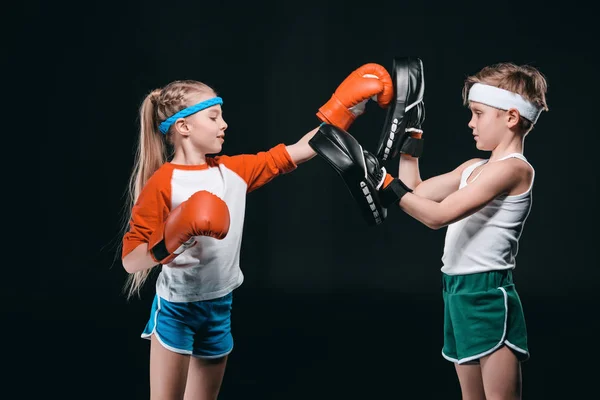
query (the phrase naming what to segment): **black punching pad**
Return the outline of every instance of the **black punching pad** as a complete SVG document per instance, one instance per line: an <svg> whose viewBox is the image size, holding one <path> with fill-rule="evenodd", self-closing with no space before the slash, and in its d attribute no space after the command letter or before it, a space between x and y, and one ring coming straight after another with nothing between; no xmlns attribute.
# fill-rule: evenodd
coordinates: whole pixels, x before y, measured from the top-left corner
<svg viewBox="0 0 600 400"><path fill-rule="evenodd" d="M356 139L346 131L329 124L323 124L315 135L310 139L309 144L316 153L326 160L329 165L342 177L368 225L372 226L381 224L386 218L387 210L382 206L378 191L383 181L385 170L380 168L377 159L372 155L364 151Z"/></svg>
<svg viewBox="0 0 600 400"><path fill-rule="evenodd" d="M423 100L425 85L424 80L422 59L410 57L398 57L393 60L392 79L395 86L395 100L389 106L386 118L377 148L376 156L379 160L384 161L395 157L398 153L406 138L411 138L405 132L407 120L407 112Z"/></svg>

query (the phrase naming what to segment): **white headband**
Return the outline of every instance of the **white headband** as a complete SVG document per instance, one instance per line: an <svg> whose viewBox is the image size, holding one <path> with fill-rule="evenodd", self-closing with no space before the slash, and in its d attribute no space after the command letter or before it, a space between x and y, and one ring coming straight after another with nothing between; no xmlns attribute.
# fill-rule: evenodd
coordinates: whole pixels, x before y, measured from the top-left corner
<svg viewBox="0 0 600 400"><path fill-rule="evenodd" d="M535 124L543 108L537 106L516 93L496 87L479 83L475 83L469 91L468 100L480 103L504 110L514 108L518 110L521 116Z"/></svg>

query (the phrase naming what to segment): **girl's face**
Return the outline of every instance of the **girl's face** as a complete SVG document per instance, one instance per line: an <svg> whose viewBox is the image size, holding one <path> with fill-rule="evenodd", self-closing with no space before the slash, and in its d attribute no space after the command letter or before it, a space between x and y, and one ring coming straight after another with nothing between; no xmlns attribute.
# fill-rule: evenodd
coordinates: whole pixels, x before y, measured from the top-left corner
<svg viewBox="0 0 600 400"><path fill-rule="evenodd" d="M224 120L221 105L217 104L196 113L185 118L189 131L189 139L194 149L203 154L217 154L222 150L222 146L224 142L224 135L228 125ZM216 96L213 92L194 97L192 104L196 104L202 101L207 100Z"/></svg>
<svg viewBox="0 0 600 400"><path fill-rule="evenodd" d="M506 115L506 111L475 102L470 102L469 107L472 113L472 117L467 126L472 129L477 149L484 151L491 151L495 149L501 141L506 131L506 126L505 121Z"/></svg>

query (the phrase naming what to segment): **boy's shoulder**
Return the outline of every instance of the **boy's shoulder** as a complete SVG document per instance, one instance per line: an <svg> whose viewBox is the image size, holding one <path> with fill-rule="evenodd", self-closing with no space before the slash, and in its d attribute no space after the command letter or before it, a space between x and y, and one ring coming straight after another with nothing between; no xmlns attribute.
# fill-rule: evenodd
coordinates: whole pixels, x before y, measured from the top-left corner
<svg viewBox="0 0 600 400"><path fill-rule="evenodd" d="M532 167L528 162L516 157L512 157L490 163L486 168L488 179L492 179L498 184L505 186L507 190L511 190L523 185L530 185L534 172Z"/></svg>
<svg viewBox="0 0 600 400"><path fill-rule="evenodd" d="M457 167L456 167L454 171L458 173L462 173L464 170L473 165L477 163L479 163L483 161L486 161L486 159L480 158L473 158L464 162Z"/></svg>
<svg viewBox="0 0 600 400"><path fill-rule="evenodd" d="M508 169L517 177L523 179L530 180L534 173L533 167L529 163L529 162L517 157L511 157L501 161L504 168Z"/></svg>

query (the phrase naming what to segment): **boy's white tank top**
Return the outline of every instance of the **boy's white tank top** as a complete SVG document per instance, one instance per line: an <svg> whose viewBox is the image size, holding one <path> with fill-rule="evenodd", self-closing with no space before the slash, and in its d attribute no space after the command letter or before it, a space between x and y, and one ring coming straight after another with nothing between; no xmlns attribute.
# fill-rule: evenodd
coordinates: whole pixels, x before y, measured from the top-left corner
<svg viewBox="0 0 600 400"><path fill-rule="evenodd" d="M514 269L516 265L516 257L518 250L518 243L532 204L532 189L535 176L535 172L525 157L519 153L512 153L497 161L509 158L519 158L528 164L533 170L533 175L530 187L522 194L510 196L504 195L496 198L479 211L461 220L451 224L447 228L444 247L442 272L449 275L461 275L496 270ZM485 164L489 160L482 160L471 165L462 172L459 189L468 185L467 179L478 166Z"/></svg>

